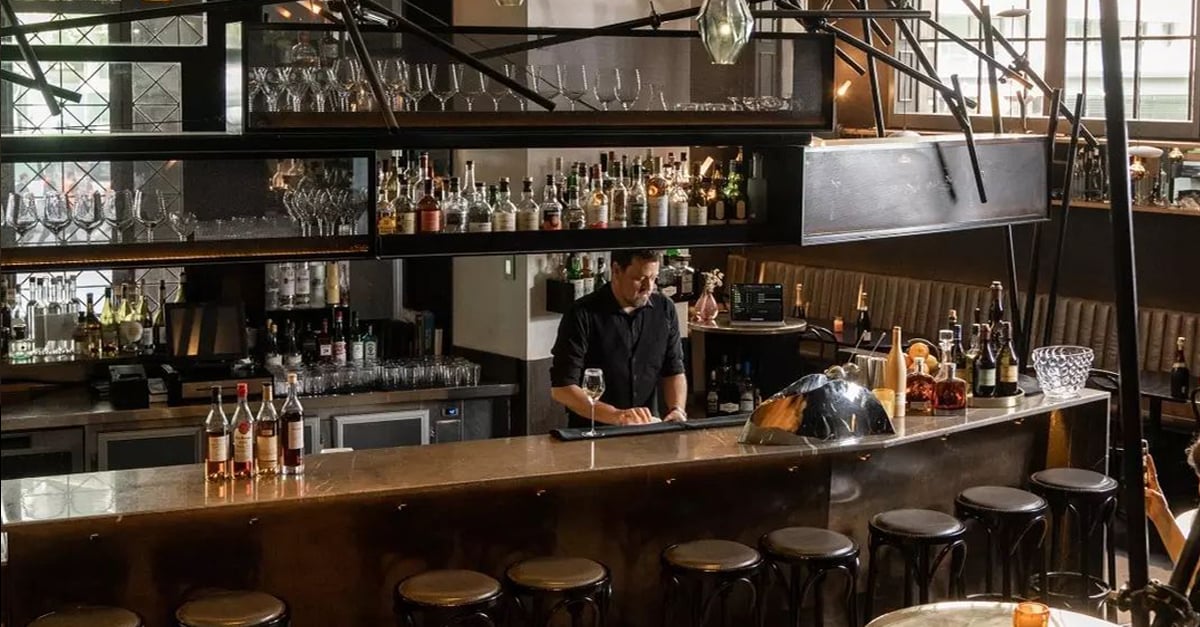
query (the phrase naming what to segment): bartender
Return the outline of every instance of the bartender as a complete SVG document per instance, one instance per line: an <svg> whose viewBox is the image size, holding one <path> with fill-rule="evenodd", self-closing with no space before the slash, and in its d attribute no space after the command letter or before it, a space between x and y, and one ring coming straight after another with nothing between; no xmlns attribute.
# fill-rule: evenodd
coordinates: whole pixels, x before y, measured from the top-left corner
<svg viewBox="0 0 1200 627"><path fill-rule="evenodd" d="M603 371L605 390L595 406L595 422L613 425L638 425L659 421L684 421L687 390L678 320L674 303L655 290L659 268L658 253L650 250L613 251L611 258L610 283L577 300L560 322L554 347L551 371L552 398L568 410L569 427L590 426L590 402L581 384L585 368L598 368ZM660 384L664 401L660 414L659 395Z"/></svg>

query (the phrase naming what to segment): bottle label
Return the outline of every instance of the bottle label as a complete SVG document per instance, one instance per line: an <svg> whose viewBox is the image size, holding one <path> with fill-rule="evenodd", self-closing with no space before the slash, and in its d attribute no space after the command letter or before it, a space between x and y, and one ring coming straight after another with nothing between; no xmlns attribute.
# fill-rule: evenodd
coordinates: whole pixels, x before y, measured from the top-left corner
<svg viewBox="0 0 1200 627"><path fill-rule="evenodd" d="M534 231L539 229L541 222L540 217L536 211L524 211L517 215L517 229L523 231Z"/></svg>
<svg viewBox="0 0 1200 627"><path fill-rule="evenodd" d="M738 410L742 412L750 412L754 411L754 402L752 397L750 398L744 398L740 399Z"/></svg>
<svg viewBox="0 0 1200 627"><path fill-rule="evenodd" d="M274 435L265 436L261 435L256 437L257 458L260 464L273 465L278 462L278 437Z"/></svg>
<svg viewBox="0 0 1200 627"><path fill-rule="evenodd" d="M648 208L646 204L638 203L630 204L628 225L631 227L645 227L648 223Z"/></svg>
<svg viewBox="0 0 1200 627"><path fill-rule="evenodd" d="M243 423L234 431L233 440L233 453L235 462L244 463L253 461L253 446L254 438L250 431L249 423Z"/></svg>
<svg viewBox="0 0 1200 627"><path fill-rule="evenodd" d="M300 270L296 272L294 284L294 291L297 296L308 296L311 292L311 277L306 264L301 266Z"/></svg>
<svg viewBox="0 0 1200 627"><path fill-rule="evenodd" d="M415 234L417 230L417 218L415 212L403 212L398 215L396 223L396 230L401 234Z"/></svg>
<svg viewBox="0 0 1200 627"><path fill-rule="evenodd" d="M728 402L719 404L719 410L723 413L729 414L738 413L740 409L740 404L732 402Z"/></svg>
<svg viewBox="0 0 1200 627"><path fill-rule="evenodd" d="M669 210L669 222L670 226L685 226L688 224L689 212L689 208L686 202L671 202Z"/></svg>
<svg viewBox="0 0 1200 627"><path fill-rule="evenodd" d="M700 226L707 225L707 207L703 205L691 205L688 210L688 225L698 225Z"/></svg>
<svg viewBox="0 0 1200 627"><path fill-rule="evenodd" d="M270 353L272 354L267 354L264 361L267 367L282 367L283 363L283 360L281 355L277 353Z"/></svg>
<svg viewBox="0 0 1200 627"><path fill-rule="evenodd" d="M501 232L516 231L516 218L515 214L508 212L495 212L492 217L492 230Z"/></svg>
<svg viewBox="0 0 1200 627"><path fill-rule="evenodd" d="M649 220L649 226L654 227L669 226L669 204L666 196L653 199L650 209Z"/></svg>
<svg viewBox="0 0 1200 627"><path fill-rule="evenodd" d="M333 348L332 344L324 343L319 346L319 353L321 357L331 357L333 354Z"/></svg>
<svg viewBox="0 0 1200 627"><path fill-rule="evenodd" d="M994 386L996 382L996 368L981 368L983 367L977 369L976 378L976 386L979 387Z"/></svg>
<svg viewBox="0 0 1200 627"><path fill-rule="evenodd" d="M422 211L420 217L420 230L424 233L436 233L441 231L442 213L439 211Z"/></svg>
<svg viewBox="0 0 1200 627"><path fill-rule="evenodd" d="M394 216L389 214L383 214L382 209L377 222L378 226L378 231L380 235L390 235L395 233L396 229L396 221Z"/></svg>
<svg viewBox="0 0 1200 627"><path fill-rule="evenodd" d="M595 281L594 277L586 277L582 279L582 281L584 294L589 294L595 290Z"/></svg>
<svg viewBox="0 0 1200 627"><path fill-rule="evenodd" d="M577 300L581 298L587 294L584 288L584 283L583 279L576 279L571 281L573 287L574 293L574 299Z"/></svg>
<svg viewBox="0 0 1200 627"><path fill-rule="evenodd" d="M468 225L468 232L491 232L493 229L491 222L470 222Z"/></svg>
<svg viewBox="0 0 1200 627"><path fill-rule="evenodd" d="M295 277L294 270L287 268L284 271L280 285L280 294L281 298L290 298L294 296L295 292Z"/></svg>
<svg viewBox="0 0 1200 627"><path fill-rule="evenodd" d="M332 348L332 352L335 363L341 364L345 364L347 360L347 349L345 341L334 341Z"/></svg>
<svg viewBox="0 0 1200 627"><path fill-rule="evenodd" d="M735 213L735 218L738 220L745 220L747 216L746 209L747 209L745 200L738 200L736 204Z"/></svg>
<svg viewBox="0 0 1200 627"><path fill-rule="evenodd" d="M715 391L713 391L707 396L706 409L709 415L714 415L720 411L719 398Z"/></svg>
<svg viewBox="0 0 1200 627"><path fill-rule="evenodd" d="M589 206L587 210L586 217L588 228L597 229L607 228L608 220L608 208L604 206Z"/></svg>
<svg viewBox="0 0 1200 627"><path fill-rule="evenodd" d="M299 450L304 448L304 422L301 420L288 423L287 438L285 449L289 450Z"/></svg>
<svg viewBox="0 0 1200 627"><path fill-rule="evenodd" d="M377 342L373 341L367 341L363 343L363 356L366 362L374 362L377 358Z"/></svg>
<svg viewBox="0 0 1200 627"><path fill-rule="evenodd" d="M627 221L623 219L610 219L608 223L608 228L616 229L627 228Z"/></svg>
<svg viewBox="0 0 1200 627"><path fill-rule="evenodd" d="M865 330L861 332L860 339L860 343L868 343L872 341L872 332L869 330Z"/></svg>
<svg viewBox="0 0 1200 627"><path fill-rule="evenodd" d="M161 326L157 327L157 334L156 332L157 339L157 343L161 345L167 345L167 334L166 325Z"/></svg>
<svg viewBox="0 0 1200 627"><path fill-rule="evenodd" d="M543 211L542 230L562 230L562 225L561 212L556 209L552 210L547 210Z"/></svg>
<svg viewBox="0 0 1200 627"><path fill-rule="evenodd" d="M210 435L207 440L207 446L206 461L213 462L224 462L228 460L229 452L229 440L227 435L214 436Z"/></svg>
<svg viewBox="0 0 1200 627"><path fill-rule="evenodd" d="M351 344L350 360L357 362L362 362L364 359L365 348L364 347L364 343L360 341L356 341Z"/></svg>
<svg viewBox="0 0 1200 627"><path fill-rule="evenodd" d="M715 203L714 210L714 218L719 221L722 221L726 219L726 213L725 204L724 200L719 200Z"/></svg>
<svg viewBox="0 0 1200 627"><path fill-rule="evenodd" d="M445 221L444 232L449 233L459 233L466 232L465 215L458 212L447 212L445 216Z"/></svg>
<svg viewBox="0 0 1200 627"><path fill-rule="evenodd" d="M567 230L580 230L586 228L586 216L581 212L573 214L568 214L567 225Z"/></svg>
<svg viewBox="0 0 1200 627"><path fill-rule="evenodd" d="M285 361L288 368L294 368L298 367L302 365L302 356L297 353L292 353L287 356Z"/></svg>
<svg viewBox="0 0 1200 627"><path fill-rule="evenodd" d="M678 291L676 286L674 284L663 287L659 290L662 295L667 298L674 298Z"/></svg>
<svg viewBox="0 0 1200 627"><path fill-rule="evenodd" d="M1015 383L1018 381L1019 369L1017 366L1009 365L1001 368L999 373L1000 381L1006 383Z"/></svg>
<svg viewBox="0 0 1200 627"><path fill-rule="evenodd" d="M143 324L141 340L142 347L151 347L154 343L154 329L149 325Z"/></svg>

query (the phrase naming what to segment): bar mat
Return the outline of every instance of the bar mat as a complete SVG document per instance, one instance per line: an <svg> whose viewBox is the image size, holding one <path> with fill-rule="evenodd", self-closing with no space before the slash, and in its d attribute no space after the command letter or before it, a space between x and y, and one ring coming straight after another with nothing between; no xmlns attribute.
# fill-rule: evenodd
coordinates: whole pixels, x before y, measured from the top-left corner
<svg viewBox="0 0 1200 627"><path fill-rule="evenodd" d="M585 435L589 428L563 428L551 430L550 434L558 440L571 441L661 433L676 431L693 430L722 427L739 426L745 423L748 414L735 414L735 415L693 419L686 422L668 422L637 426L596 426L597 436L591 436Z"/></svg>

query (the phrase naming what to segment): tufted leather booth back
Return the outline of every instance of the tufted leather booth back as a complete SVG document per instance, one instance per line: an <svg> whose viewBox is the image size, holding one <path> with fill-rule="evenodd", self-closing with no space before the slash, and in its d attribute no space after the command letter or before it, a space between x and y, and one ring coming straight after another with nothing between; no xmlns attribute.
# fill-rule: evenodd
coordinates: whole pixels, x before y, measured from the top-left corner
<svg viewBox="0 0 1200 627"><path fill-rule="evenodd" d="M776 282L785 285L785 311L791 309L794 293L789 287L798 282L803 284L809 316L827 320L841 314L851 325L860 280L867 293L874 323L879 326L900 324L908 337L918 336L934 340L949 308L957 308L961 320L969 320L971 311L977 307L986 310L990 303L987 287L769 261L754 262L741 255L728 255L727 282L755 282L760 274L765 282ZM1059 300L1050 343L1089 346L1096 352L1096 367L1114 370L1118 367L1115 311L1111 303L1063 296ZM1200 365L1200 313L1148 308L1139 308L1139 363L1142 370L1169 371L1174 355L1175 337L1189 337L1189 365ZM1039 345L1046 322L1047 296L1041 293L1035 300L1034 329L1035 346Z"/></svg>

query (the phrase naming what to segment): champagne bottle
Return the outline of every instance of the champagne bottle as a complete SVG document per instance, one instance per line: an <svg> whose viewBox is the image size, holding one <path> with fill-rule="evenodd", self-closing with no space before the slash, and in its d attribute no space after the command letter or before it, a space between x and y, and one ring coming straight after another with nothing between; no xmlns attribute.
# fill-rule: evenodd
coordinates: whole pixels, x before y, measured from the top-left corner
<svg viewBox="0 0 1200 627"><path fill-rule="evenodd" d="M981 327L979 354L974 363L974 373L972 379L974 397L992 397L996 394L997 374L997 363L991 339L991 330L989 325L985 324Z"/></svg>
<svg viewBox="0 0 1200 627"><path fill-rule="evenodd" d="M1185 344L1185 337L1177 337L1175 355L1170 374L1170 386L1171 396L1175 398L1184 399L1188 397L1191 377L1186 359Z"/></svg>
<svg viewBox="0 0 1200 627"><path fill-rule="evenodd" d="M1019 393L1019 358L1012 343L1011 326L1009 321L1001 321L999 342L1000 349L997 359L997 381L995 395L999 397L1013 396Z"/></svg>

